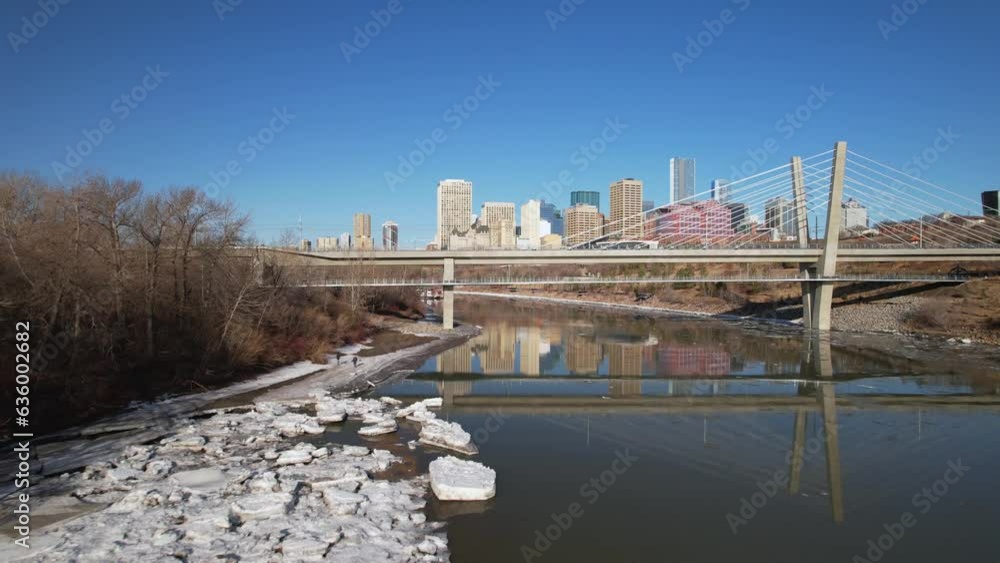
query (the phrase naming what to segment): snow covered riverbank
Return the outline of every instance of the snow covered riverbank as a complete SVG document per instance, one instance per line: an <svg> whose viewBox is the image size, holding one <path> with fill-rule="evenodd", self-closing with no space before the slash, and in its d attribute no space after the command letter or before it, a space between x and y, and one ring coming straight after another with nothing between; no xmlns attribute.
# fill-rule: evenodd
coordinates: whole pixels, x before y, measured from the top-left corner
<svg viewBox="0 0 1000 563"><path fill-rule="evenodd" d="M1 560L108 562L113 561L235 560L244 561L448 561L448 547L441 523L428 522L423 511L432 479L443 479L433 490L455 490L454 474L389 481L378 476L401 459L388 451L357 446L302 442L300 437L325 431L316 413L323 413L328 421L352 419L377 427L396 426L398 420L433 428L442 437L434 445L467 452L475 449L468 434L455 424L442 427L431 409L441 404L435 398L403 408L394 400L335 398L318 389L306 400L278 402L259 401L250 407L223 409L184 421L177 431L153 444L130 446L114 459L90 465L83 471L45 480L45 493L34 514L76 514L33 534L31 554L9 543L0 550ZM477 474L476 486L493 496L495 472L466 460L464 468ZM467 498L477 498L477 492L465 484Z"/></svg>
<svg viewBox="0 0 1000 563"><path fill-rule="evenodd" d="M303 399L315 388L333 392L365 390L395 376L400 376L417 367L427 358L454 346L478 334L477 327L460 325L455 331L444 332L421 328L421 323L410 323L400 328L409 331L426 331L426 336L435 337L433 341L380 355L362 358L355 367L353 360L363 347L355 344L341 349L342 357L339 364L332 355L327 364L300 362L220 389L168 398L139 405L118 415L36 439L38 457L32 461L32 473L41 476L56 475L109 459L130 445L146 443L168 434L177 420L212 406L246 404L258 398L269 400ZM16 471L16 456L9 454L12 445L2 451L8 455L0 456L0 475L13 475ZM0 499L13 490L12 479L5 479L0 486Z"/></svg>

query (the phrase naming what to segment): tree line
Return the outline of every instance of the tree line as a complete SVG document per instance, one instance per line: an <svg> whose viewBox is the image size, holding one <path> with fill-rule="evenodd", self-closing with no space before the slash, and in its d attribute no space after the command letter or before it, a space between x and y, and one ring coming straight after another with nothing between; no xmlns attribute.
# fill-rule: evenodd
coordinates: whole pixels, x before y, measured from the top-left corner
<svg viewBox="0 0 1000 563"><path fill-rule="evenodd" d="M141 181L90 175L66 187L51 185L36 175L2 171L0 179L0 331L7 337L16 321L31 321L33 391L38 407L52 409L53 427L113 410L128 401L180 390L194 390L226 382L242 374L302 359L322 361L334 345L366 335L365 308L331 291L286 288L287 270L271 256L261 253L247 231L251 220L231 202L213 199L195 187L172 187L154 192L144 189ZM11 370L12 353L0 354L0 367L8 374ZM370 303L384 303L385 296L371 295Z"/></svg>

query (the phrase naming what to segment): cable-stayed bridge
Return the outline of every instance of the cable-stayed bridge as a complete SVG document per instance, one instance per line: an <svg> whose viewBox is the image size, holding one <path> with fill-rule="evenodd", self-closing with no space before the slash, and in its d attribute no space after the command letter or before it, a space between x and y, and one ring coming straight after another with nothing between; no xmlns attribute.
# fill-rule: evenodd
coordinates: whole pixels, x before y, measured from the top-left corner
<svg viewBox="0 0 1000 563"><path fill-rule="evenodd" d="M964 275L926 276L915 272L856 276L837 273L838 263L1000 262L1000 218L978 213L981 203L849 150L846 142L837 142L834 149L804 158L795 157L787 164L729 183L725 201L710 201L708 191L651 210L627 215L613 209L610 221L599 227L567 234L564 250L479 250L303 252L269 248L263 250L290 257L299 265L348 266L353 275L303 285L333 287L390 287L439 285L443 287L445 326L452 327L455 285L522 285L746 281L802 284L804 325L813 330L829 330L834 284L848 282L894 283L915 282L960 282L968 279ZM799 276L714 276L661 278L609 277L457 278L456 265L655 264L659 263L794 263L799 265ZM380 279L368 266L441 266L441 279Z"/></svg>

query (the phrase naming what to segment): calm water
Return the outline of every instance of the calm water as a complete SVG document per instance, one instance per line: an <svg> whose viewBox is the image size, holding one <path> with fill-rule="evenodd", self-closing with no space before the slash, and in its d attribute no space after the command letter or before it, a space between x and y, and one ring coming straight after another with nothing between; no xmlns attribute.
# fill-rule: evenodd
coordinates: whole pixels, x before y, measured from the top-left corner
<svg viewBox="0 0 1000 563"><path fill-rule="evenodd" d="M444 396L442 416L460 423L473 434L482 451L475 459L497 470L498 497L487 503L431 503L432 516L447 519L453 562L663 562L834 562L867 561L1000 562L1000 383L995 352L921 344L902 339L837 335L826 341L806 339L796 330L697 319L649 318L460 297L457 318L483 327L483 335L430 361L405 380L380 391L399 398ZM420 449L409 470L420 471L433 456ZM412 428L386 440L401 444L415 436ZM886 523L899 539L887 536Z"/></svg>

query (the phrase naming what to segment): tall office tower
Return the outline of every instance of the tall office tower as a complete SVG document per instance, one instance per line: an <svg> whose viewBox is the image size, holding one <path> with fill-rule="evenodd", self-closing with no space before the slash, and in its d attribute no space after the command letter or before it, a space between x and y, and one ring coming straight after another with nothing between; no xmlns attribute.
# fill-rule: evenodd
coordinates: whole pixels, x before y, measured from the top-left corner
<svg viewBox="0 0 1000 563"><path fill-rule="evenodd" d="M516 247L515 226L515 204L506 202L484 202L481 207L481 212L478 219L480 224L488 228L490 233L490 246L496 248L511 249Z"/></svg>
<svg viewBox="0 0 1000 563"><path fill-rule="evenodd" d="M841 203L841 227L845 230L863 230L868 228L869 224L868 210L862 203L851 198Z"/></svg>
<svg viewBox="0 0 1000 563"><path fill-rule="evenodd" d="M382 245L384 250L395 251L399 249L399 235L398 224L392 221L386 221L382 226Z"/></svg>
<svg viewBox="0 0 1000 563"><path fill-rule="evenodd" d="M730 181L726 179L714 179L711 184L711 198L714 200L724 204L729 202L730 194Z"/></svg>
<svg viewBox="0 0 1000 563"><path fill-rule="evenodd" d="M350 250L352 246L352 237L350 233L345 233L341 234L338 241L340 250Z"/></svg>
<svg viewBox="0 0 1000 563"><path fill-rule="evenodd" d="M624 240L639 240L643 238L644 231L643 226L644 222L642 213L643 181L632 178L626 178L610 184L611 200L611 219L609 227L613 238Z"/></svg>
<svg viewBox="0 0 1000 563"><path fill-rule="evenodd" d="M575 191L570 193L570 206L574 206L580 204L592 205L600 210L600 193L597 191Z"/></svg>
<svg viewBox="0 0 1000 563"><path fill-rule="evenodd" d="M1000 190L992 190L988 191L983 191L981 196L983 211L983 215L997 217L1000 206Z"/></svg>
<svg viewBox="0 0 1000 563"><path fill-rule="evenodd" d="M437 238L439 250L448 250L450 236L457 231L460 235L469 231L472 223L472 183L468 181L459 179L447 179L439 182L437 190Z"/></svg>
<svg viewBox="0 0 1000 563"><path fill-rule="evenodd" d="M526 239L529 248L536 249L540 247L540 240L541 202L538 200L530 200L525 204L521 206L521 238Z"/></svg>
<svg viewBox="0 0 1000 563"><path fill-rule="evenodd" d="M601 216L596 206L585 204L577 204L565 210L565 231L564 246L571 247L596 239L601 238L603 226Z"/></svg>
<svg viewBox="0 0 1000 563"><path fill-rule="evenodd" d="M689 158L674 157L670 159L670 203L676 203L686 201L696 194L696 174L695 159Z"/></svg>
<svg viewBox="0 0 1000 563"><path fill-rule="evenodd" d="M359 239L362 237L366 237L371 238L371 215L364 213L356 213L354 216L354 230L353 234L355 239Z"/></svg>
<svg viewBox="0 0 1000 563"><path fill-rule="evenodd" d="M551 232L548 234L563 234L564 226L563 218L561 212L556 208L555 204L546 202L545 200L540 200L541 202L540 213L541 219L550 223L551 227Z"/></svg>
<svg viewBox="0 0 1000 563"><path fill-rule="evenodd" d="M735 232L740 233L745 232L748 228L748 222L749 216L747 204L736 202L725 203L725 207L731 212L731 229Z"/></svg>
<svg viewBox="0 0 1000 563"><path fill-rule="evenodd" d="M776 229L781 235L795 237L798 235L797 214L795 206L793 202L782 197L778 197L768 200L765 204L765 226L769 229Z"/></svg>

